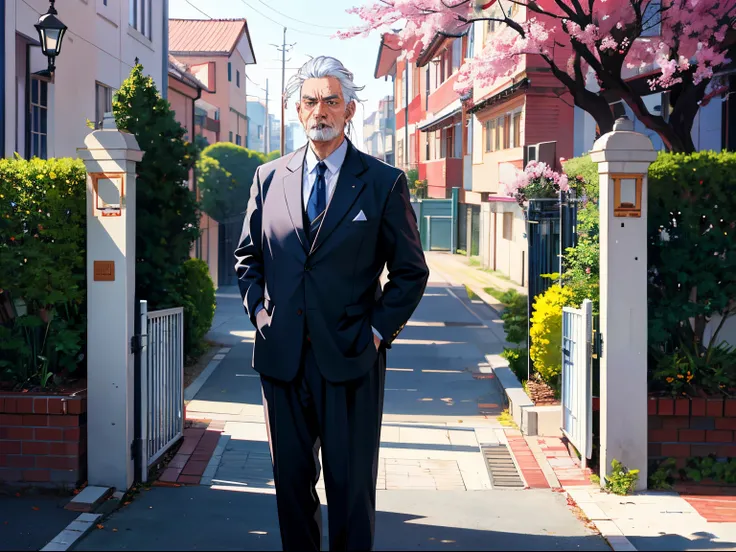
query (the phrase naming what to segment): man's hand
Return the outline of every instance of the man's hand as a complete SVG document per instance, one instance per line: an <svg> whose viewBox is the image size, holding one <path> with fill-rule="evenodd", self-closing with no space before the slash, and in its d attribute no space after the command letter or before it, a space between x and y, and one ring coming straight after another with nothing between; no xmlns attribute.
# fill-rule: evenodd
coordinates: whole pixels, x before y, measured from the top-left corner
<svg viewBox="0 0 736 552"><path fill-rule="evenodd" d="M263 328L267 325L269 321L269 317L268 313L265 308L260 308L256 315L257 330L261 333L261 336L265 338L263 334Z"/></svg>
<svg viewBox="0 0 736 552"><path fill-rule="evenodd" d="M376 335L374 333L374 344L376 348L377 352L378 351L381 343L381 339Z"/></svg>

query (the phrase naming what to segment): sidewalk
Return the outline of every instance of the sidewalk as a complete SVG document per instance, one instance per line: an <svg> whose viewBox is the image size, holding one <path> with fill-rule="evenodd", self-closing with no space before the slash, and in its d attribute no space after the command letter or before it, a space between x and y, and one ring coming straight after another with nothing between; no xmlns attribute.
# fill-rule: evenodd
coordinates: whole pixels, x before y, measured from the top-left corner
<svg viewBox="0 0 736 552"><path fill-rule="evenodd" d="M499 321L495 311L466 297L464 288L451 286L435 273L422 303L389 353L377 495L376 550L609 550L605 542L576 519L562 494L542 489L522 490L523 482L511 456L486 459L488 452L504 453L509 439L496 417L502 410L501 395L489 373L484 354L499 352L504 344L498 335ZM110 517L78 545L76 550L189 550L202 549L279 550L280 543L272 474L258 376L251 367L254 330L243 314L239 296L234 290L220 290L213 337L230 348L187 406L188 418L211 421L207 433L222 430L214 454L203 470L198 484L150 488ZM323 506L324 544L326 550L328 521L322 482L317 487ZM190 461L196 453L197 443L188 445ZM489 473L489 462L497 467Z"/></svg>
<svg viewBox="0 0 736 552"><path fill-rule="evenodd" d="M0 493L0 551L39 550L51 540L79 515L79 513L63 509L70 500L70 496L57 496L21 491L9 491L5 493Z"/></svg>
<svg viewBox="0 0 736 552"><path fill-rule="evenodd" d="M590 483L589 473L581 469L578 459L571 458L559 438L522 437L520 433L506 430L514 455L520 458L520 469L533 488L563 488L569 498L597 528L615 550L736 550L736 497L723 497L704 495L680 495L674 492L648 492L622 497L602 492L599 486ZM477 267L470 266L465 258L457 255L431 252L426 255L434 273L440 273L455 285L465 285L491 307L498 310L503 308L497 300L483 291L483 287L493 286L499 289L514 289L523 294L526 290Z"/></svg>

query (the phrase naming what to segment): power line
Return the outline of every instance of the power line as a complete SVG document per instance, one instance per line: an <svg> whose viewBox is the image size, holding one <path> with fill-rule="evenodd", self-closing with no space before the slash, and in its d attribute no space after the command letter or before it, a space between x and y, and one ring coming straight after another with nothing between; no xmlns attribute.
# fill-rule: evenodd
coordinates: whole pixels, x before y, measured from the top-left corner
<svg viewBox="0 0 736 552"><path fill-rule="evenodd" d="M212 17L199 8L189 0L185 0L187 4L188 4L196 10L206 17L210 19L214 19Z"/></svg>
<svg viewBox="0 0 736 552"><path fill-rule="evenodd" d="M263 0L257 0L262 4L273 11L282 16L286 18L296 22L301 23L308 26L317 27L328 29L342 30L343 27L321 25L313 23L309 23L292 17L277 10L268 4Z"/></svg>
<svg viewBox="0 0 736 552"><path fill-rule="evenodd" d="M252 10L281 27L286 27L282 23L274 19L260 11L255 8L247 2L245 0L241 0L241 2ZM332 38L333 35L322 34L309 32L296 29L291 29L295 32L315 36L330 38Z"/></svg>

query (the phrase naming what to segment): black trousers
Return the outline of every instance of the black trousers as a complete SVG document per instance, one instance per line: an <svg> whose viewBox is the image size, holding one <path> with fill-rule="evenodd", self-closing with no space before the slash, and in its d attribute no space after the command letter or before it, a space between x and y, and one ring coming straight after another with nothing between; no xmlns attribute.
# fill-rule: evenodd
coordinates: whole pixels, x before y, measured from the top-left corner
<svg viewBox="0 0 736 552"><path fill-rule="evenodd" d="M385 378L385 350L380 350L375 368L361 378L345 383L335 384L325 380L318 369L311 347L308 343L303 353L302 367L294 380L287 383L262 377L262 383L266 421L273 464L277 505L283 551L320 551L322 529L320 503L315 487L320 475L319 452L321 447L329 518L330 551L372 551L374 536L376 485Z"/></svg>

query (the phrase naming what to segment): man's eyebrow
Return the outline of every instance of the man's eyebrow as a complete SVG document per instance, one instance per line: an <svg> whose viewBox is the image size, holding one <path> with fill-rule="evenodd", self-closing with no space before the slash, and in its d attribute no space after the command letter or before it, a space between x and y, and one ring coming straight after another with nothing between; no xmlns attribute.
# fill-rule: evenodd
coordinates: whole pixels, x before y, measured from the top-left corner
<svg viewBox="0 0 736 552"><path fill-rule="evenodd" d="M308 95L302 95L302 99L310 100L315 101L316 101L316 98Z"/></svg>
<svg viewBox="0 0 736 552"><path fill-rule="evenodd" d="M327 97L323 98L323 101L327 101L332 100L339 99L339 95L332 95ZM302 99L304 100L317 101L317 98L307 95L302 95Z"/></svg>

